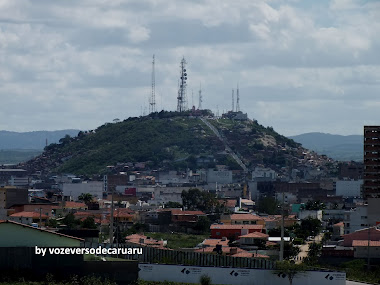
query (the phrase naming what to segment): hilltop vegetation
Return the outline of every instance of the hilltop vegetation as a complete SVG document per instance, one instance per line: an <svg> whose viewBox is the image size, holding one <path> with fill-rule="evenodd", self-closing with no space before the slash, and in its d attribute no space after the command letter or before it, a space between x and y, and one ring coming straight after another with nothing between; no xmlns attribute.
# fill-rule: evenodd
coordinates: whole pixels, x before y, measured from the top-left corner
<svg viewBox="0 0 380 285"><path fill-rule="evenodd" d="M169 169L194 169L198 167L213 167L217 164L223 164L228 165L230 169L240 169L240 167L225 150L225 145L217 137L199 118L190 116L190 112L179 113L162 111L144 117L130 118L121 122L105 124L94 130L79 132L76 137L66 136L59 141L46 147L42 155L28 162L24 167L31 170L40 170L73 173L78 175L101 174L105 172L108 165L130 162L145 162L149 168L165 167ZM228 144L242 159L247 166L262 164L276 168L280 168L287 165L288 161L298 155L300 146L292 140L278 134L270 127L266 128L251 120L240 122L227 119L208 119L217 128ZM207 163L199 164L199 158L210 158ZM203 111L205 116L210 115L208 111Z"/></svg>

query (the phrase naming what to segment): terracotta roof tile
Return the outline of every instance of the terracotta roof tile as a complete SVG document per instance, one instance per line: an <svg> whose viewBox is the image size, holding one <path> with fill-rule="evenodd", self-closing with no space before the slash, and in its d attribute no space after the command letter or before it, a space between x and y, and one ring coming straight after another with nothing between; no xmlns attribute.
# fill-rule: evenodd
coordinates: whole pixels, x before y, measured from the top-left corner
<svg viewBox="0 0 380 285"><path fill-rule="evenodd" d="M263 225L227 225L223 224L223 225L218 224L216 225L212 225L211 224L210 229L246 229L250 230L250 229L254 230L254 229L258 230L262 230L263 229Z"/></svg>
<svg viewBox="0 0 380 285"><path fill-rule="evenodd" d="M231 220L255 220L255 221L259 220L263 220L263 218L259 216L250 214L232 214L230 217Z"/></svg>
<svg viewBox="0 0 380 285"><path fill-rule="evenodd" d="M21 212L15 213L9 216L12 217L16 217L33 218L40 218L40 214L39 212L23 211ZM48 218L48 216L44 214L41 214L41 218L44 219Z"/></svg>
<svg viewBox="0 0 380 285"><path fill-rule="evenodd" d="M368 240L353 240L352 245L354 247L368 247ZM370 241L370 242L369 246L372 247L380 247L380 241Z"/></svg>
<svg viewBox="0 0 380 285"><path fill-rule="evenodd" d="M261 238L266 239L270 236L269 235L259 232L252 232L254 233L250 233L245 235L239 236L239 238Z"/></svg>

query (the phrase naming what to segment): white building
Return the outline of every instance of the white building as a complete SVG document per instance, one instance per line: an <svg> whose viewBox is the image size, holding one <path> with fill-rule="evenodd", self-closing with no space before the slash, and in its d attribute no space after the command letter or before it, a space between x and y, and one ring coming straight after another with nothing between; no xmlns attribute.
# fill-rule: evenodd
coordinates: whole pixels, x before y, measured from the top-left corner
<svg viewBox="0 0 380 285"><path fill-rule="evenodd" d="M9 183L10 186L21 187L25 187L29 185L29 177L27 176L21 177L11 176L11 177L8 183Z"/></svg>
<svg viewBox="0 0 380 285"><path fill-rule="evenodd" d="M91 194L94 198L98 198L102 200L103 194L104 183L100 181L88 181L90 182L74 183L63 183L62 186L63 196L67 197L71 197L72 200L78 200L78 198L81 194L86 193L87 193Z"/></svg>
<svg viewBox="0 0 380 285"><path fill-rule="evenodd" d="M278 192L276 193L275 194L277 202L278 200L281 204L283 202L287 204L296 204L298 200L297 194L295 193L288 192L284 192L284 196L283 193ZM283 200L284 198L284 202Z"/></svg>
<svg viewBox="0 0 380 285"><path fill-rule="evenodd" d="M356 205L358 206L354 209L345 212L344 223L344 228L345 234L353 233L354 232L361 229L368 227L369 222L368 221L368 205Z"/></svg>
<svg viewBox="0 0 380 285"><path fill-rule="evenodd" d="M276 179L277 177L277 173L273 170L269 168L257 167L256 167L254 171L252 173L252 180L254 180L254 181L258 179L262 181L265 180L272 181Z"/></svg>
<svg viewBox="0 0 380 285"><path fill-rule="evenodd" d="M361 195L361 189L363 184L363 180L340 180L335 183L336 190L336 194L337 196L350 197L360 197Z"/></svg>
<svg viewBox="0 0 380 285"><path fill-rule="evenodd" d="M301 210L298 214L299 219L306 219L308 218L317 219L321 221L322 221L322 210Z"/></svg>
<svg viewBox="0 0 380 285"><path fill-rule="evenodd" d="M212 169L208 169L207 174L207 183L229 184L231 184L233 180L232 179L232 171L215 171Z"/></svg>

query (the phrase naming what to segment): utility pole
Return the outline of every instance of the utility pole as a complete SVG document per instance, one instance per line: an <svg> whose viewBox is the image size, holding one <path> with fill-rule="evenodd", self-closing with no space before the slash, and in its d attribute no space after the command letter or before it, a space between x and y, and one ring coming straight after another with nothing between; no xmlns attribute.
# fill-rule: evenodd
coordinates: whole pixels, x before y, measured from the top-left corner
<svg viewBox="0 0 380 285"><path fill-rule="evenodd" d="M42 209L40 206L39 211L39 228L41 228L42 220L42 214L41 213Z"/></svg>
<svg viewBox="0 0 380 285"><path fill-rule="evenodd" d="M113 235L114 229L113 231L114 215L114 187L112 187L112 191L111 194L112 192L111 196L112 194L111 203L111 209L110 213L111 211L110 222L110 229L109 236L110 244L113 244Z"/></svg>
<svg viewBox="0 0 380 285"><path fill-rule="evenodd" d="M368 240L367 255L367 270L370 271L370 240L371 242L370 236L370 232L371 228L369 226L368 231Z"/></svg>
<svg viewBox="0 0 380 285"><path fill-rule="evenodd" d="M283 191L282 196L281 219L281 235L280 248L280 252L279 261L283 261L284 255L284 193Z"/></svg>
<svg viewBox="0 0 380 285"><path fill-rule="evenodd" d="M153 55L152 67L151 80L151 97L149 101L150 107L149 113L153 113L156 112L156 108L155 83L155 55Z"/></svg>

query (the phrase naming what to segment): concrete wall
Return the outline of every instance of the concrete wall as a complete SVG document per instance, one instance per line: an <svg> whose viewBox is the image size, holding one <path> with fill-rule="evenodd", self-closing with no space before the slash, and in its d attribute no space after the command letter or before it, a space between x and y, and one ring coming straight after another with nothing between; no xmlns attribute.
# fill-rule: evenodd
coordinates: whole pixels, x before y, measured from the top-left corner
<svg viewBox="0 0 380 285"><path fill-rule="evenodd" d="M103 197L103 193L104 183L99 181L91 181L93 182L83 183L64 183L62 186L63 195L66 196L71 196L73 200L77 200L79 196L83 193L89 193L94 197L102 198Z"/></svg>
<svg viewBox="0 0 380 285"><path fill-rule="evenodd" d="M42 247L80 247L80 240L75 239L62 236L37 229L15 224L9 223L0 223L0 247L33 247L37 246Z"/></svg>
<svg viewBox="0 0 380 285"><path fill-rule="evenodd" d="M234 268L182 266L174 265L143 264L139 264L139 278L148 281L167 281L189 283L199 283L200 277L205 274L211 277L212 284L227 284L232 285L236 284L241 285L274 285L289 285L288 277L271 270ZM293 281L293 285L346 285L346 274L339 272L332 272L310 271L295 277Z"/></svg>

